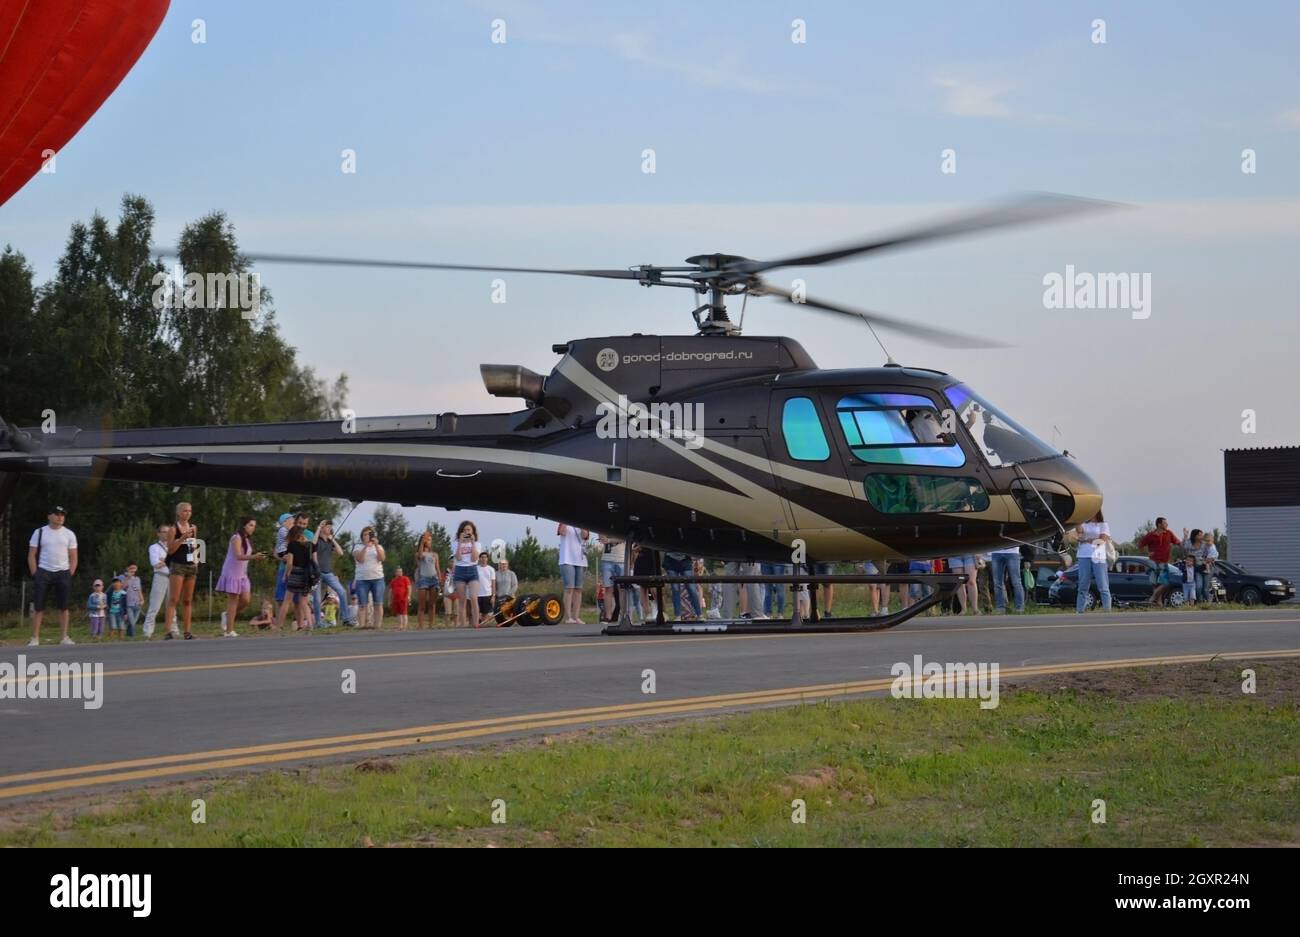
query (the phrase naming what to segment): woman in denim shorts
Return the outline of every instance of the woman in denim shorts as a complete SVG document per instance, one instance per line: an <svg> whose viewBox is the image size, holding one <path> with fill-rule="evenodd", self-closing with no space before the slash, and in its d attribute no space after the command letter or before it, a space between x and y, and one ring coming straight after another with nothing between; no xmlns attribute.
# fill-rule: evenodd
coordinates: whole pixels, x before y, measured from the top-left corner
<svg viewBox="0 0 1300 937"><path fill-rule="evenodd" d="M438 600L441 584L441 574L438 554L433 547L432 531L426 529L420 537L416 552L417 628L424 628L426 612L428 617L428 628L435 625Z"/></svg>
<svg viewBox="0 0 1300 937"><path fill-rule="evenodd" d="M192 506L185 501L176 505L176 520L168 546L169 590L165 622L175 621L178 603L182 610L184 639L193 639L191 628L193 609L193 597L197 581L199 554L196 525L192 523ZM175 632L169 629L166 636L168 640L172 639Z"/></svg>
<svg viewBox="0 0 1300 937"><path fill-rule="evenodd" d="M478 562L479 554L483 552L475 524L468 520L460 522L452 544L453 586L455 591L456 627L467 627L477 621L477 598L479 589Z"/></svg>

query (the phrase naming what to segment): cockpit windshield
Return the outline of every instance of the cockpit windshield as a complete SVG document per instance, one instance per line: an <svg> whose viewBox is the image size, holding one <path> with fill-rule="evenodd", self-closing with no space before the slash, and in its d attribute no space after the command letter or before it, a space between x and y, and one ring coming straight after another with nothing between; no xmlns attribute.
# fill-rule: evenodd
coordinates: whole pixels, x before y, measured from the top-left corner
<svg viewBox="0 0 1300 937"><path fill-rule="evenodd" d="M946 389L945 394L955 409L958 419L967 429L979 450L992 466L1004 466L1041 458L1059 455L1057 451L1034 435L964 384L959 384Z"/></svg>

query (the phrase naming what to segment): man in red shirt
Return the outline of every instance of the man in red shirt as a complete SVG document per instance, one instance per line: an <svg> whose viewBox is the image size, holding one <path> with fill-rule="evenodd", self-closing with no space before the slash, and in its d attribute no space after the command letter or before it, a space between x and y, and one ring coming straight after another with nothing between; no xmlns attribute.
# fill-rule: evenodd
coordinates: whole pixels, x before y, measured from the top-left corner
<svg viewBox="0 0 1300 937"><path fill-rule="evenodd" d="M407 630L409 601L412 587L412 581L409 577L405 576L402 567L396 568L396 574L389 584L388 588L391 599L392 613L398 617L398 630Z"/></svg>
<svg viewBox="0 0 1300 937"><path fill-rule="evenodd" d="M1147 551L1150 558L1156 565L1152 603L1160 606L1168 592L1175 587L1171 584L1160 584L1159 577L1165 566L1170 561L1172 547L1180 543L1179 538L1170 530L1167 518L1158 517L1154 529L1142 537L1138 542L1139 547Z"/></svg>

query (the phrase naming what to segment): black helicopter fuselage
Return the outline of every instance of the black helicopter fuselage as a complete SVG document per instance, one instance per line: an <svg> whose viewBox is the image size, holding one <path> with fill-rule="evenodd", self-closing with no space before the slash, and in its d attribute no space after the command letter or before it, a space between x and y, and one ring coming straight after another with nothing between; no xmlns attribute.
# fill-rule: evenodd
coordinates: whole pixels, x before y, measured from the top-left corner
<svg viewBox="0 0 1300 937"><path fill-rule="evenodd" d="M546 379L517 366L485 365L482 372L489 392L525 399L526 408L509 413L370 418L278 424L7 433L0 437L0 477L27 474L89 476L173 485L259 490L549 517L668 550L704 556L788 562L798 540L812 562L958 555L1043 539L1097 512L1102 500L1098 488L1071 458L1052 451L955 379L937 371L898 367L824 371L790 338L634 335L576 340L554 349L564 356Z"/></svg>

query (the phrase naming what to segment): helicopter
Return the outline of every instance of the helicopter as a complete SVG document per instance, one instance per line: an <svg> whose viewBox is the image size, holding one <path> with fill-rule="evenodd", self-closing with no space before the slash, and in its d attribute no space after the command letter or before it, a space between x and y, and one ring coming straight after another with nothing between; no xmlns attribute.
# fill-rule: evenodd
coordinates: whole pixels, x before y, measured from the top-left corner
<svg viewBox="0 0 1300 937"><path fill-rule="evenodd" d="M779 268L816 266L958 235L1043 221L1108 207L1113 203L1046 194L1030 196L910 230L818 252L765 261L718 253L691 256L683 266L643 265L620 269L548 269L275 254L246 254L249 262L562 275L631 281L642 286L685 288L704 301L692 309L695 335L634 334L573 339L551 346L560 358L545 376L522 365L481 364L486 393L523 401L522 409L482 414L444 413L265 424L99 430L64 427L47 436L0 421L0 509L22 475L39 474L267 491L548 517L656 550L747 561L790 562L793 549L805 563L944 557L1048 540L1097 513L1103 494L1073 457L1046 444L970 386L942 371L887 362L881 367L823 370L793 337L745 336L726 308L727 297L768 296L801 308L860 320L879 341L878 328L949 346L988 347L987 340L808 297L766 281L762 275ZM884 619L890 627L942 599L963 577L930 577L940 588L926 602ZM841 577L843 581L918 581L927 577Z"/></svg>

